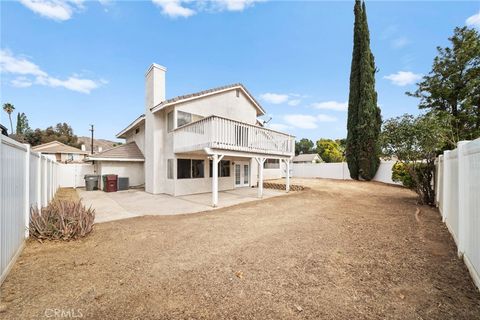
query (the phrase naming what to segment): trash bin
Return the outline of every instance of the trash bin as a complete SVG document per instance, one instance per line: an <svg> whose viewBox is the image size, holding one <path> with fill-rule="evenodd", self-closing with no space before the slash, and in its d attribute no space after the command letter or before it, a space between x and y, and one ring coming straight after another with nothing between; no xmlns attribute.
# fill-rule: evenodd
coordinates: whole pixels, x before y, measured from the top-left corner
<svg viewBox="0 0 480 320"><path fill-rule="evenodd" d="M118 177L118 191L124 190L128 190L129 188L129 178L127 177Z"/></svg>
<svg viewBox="0 0 480 320"><path fill-rule="evenodd" d="M99 179L99 175L92 175L88 174L84 176L85 181L86 191L89 191L98 190Z"/></svg>
<svg viewBox="0 0 480 320"><path fill-rule="evenodd" d="M117 186L118 176L116 175L105 175L103 176L104 186L104 191L107 192L116 192L117 190Z"/></svg>

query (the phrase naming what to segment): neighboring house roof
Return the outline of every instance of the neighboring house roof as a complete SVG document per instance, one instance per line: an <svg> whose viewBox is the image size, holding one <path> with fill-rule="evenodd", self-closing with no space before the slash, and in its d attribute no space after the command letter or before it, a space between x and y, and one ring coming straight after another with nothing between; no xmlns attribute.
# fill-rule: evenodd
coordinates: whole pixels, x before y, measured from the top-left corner
<svg viewBox="0 0 480 320"><path fill-rule="evenodd" d="M142 114L124 129L117 134L116 137L119 138L125 138L125 136L124 136L127 132L136 127L145 121L145 116L146 115Z"/></svg>
<svg viewBox="0 0 480 320"><path fill-rule="evenodd" d="M103 151L110 149L120 144L119 143L119 142L103 139L93 139L94 143L94 153L102 152ZM85 147L85 151L89 153L91 153L91 137L84 136L80 136L79 138L78 136L78 143L83 144Z"/></svg>
<svg viewBox="0 0 480 320"><path fill-rule="evenodd" d="M143 154L135 142L129 142L131 143L124 144L96 154L88 157L87 160L102 161L144 161L144 156Z"/></svg>
<svg viewBox="0 0 480 320"><path fill-rule="evenodd" d="M50 154L62 153L69 154L87 154L87 152L77 148L70 146L69 146L58 141L54 141L32 147L32 151Z"/></svg>
<svg viewBox="0 0 480 320"><path fill-rule="evenodd" d="M321 160L320 156L317 154L301 154L296 156L291 160L294 162L312 162L317 160Z"/></svg>
<svg viewBox="0 0 480 320"><path fill-rule="evenodd" d="M7 136L8 136L8 129L6 127L1 124L0 125L0 134Z"/></svg>
<svg viewBox="0 0 480 320"><path fill-rule="evenodd" d="M242 90L247 97L248 97L258 110L261 115L265 114L265 111L258 102L241 83L234 84L218 87L189 94L185 95L178 96L164 101L150 109L152 112L156 112L170 105L171 105L188 101L201 98L212 95L227 91L238 89Z"/></svg>

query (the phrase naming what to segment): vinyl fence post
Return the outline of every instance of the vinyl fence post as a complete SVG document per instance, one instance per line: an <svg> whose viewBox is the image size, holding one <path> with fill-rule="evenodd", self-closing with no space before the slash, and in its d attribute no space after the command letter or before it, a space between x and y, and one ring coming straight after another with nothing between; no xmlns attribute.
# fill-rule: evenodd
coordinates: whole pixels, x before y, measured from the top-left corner
<svg viewBox="0 0 480 320"><path fill-rule="evenodd" d="M37 198L36 196L37 202L37 206L38 210L41 210L42 206L42 155L40 152L39 155L37 163L37 184L36 188Z"/></svg>
<svg viewBox="0 0 480 320"><path fill-rule="evenodd" d="M443 175L444 179L443 188L442 199L443 197L442 214L442 219L444 223L449 213L449 202L451 201L450 196L451 183L450 174L451 176L450 168L450 166L451 168L449 155L451 151L450 150L446 150L445 152L444 150L444 155L443 160L444 158Z"/></svg>
<svg viewBox="0 0 480 320"><path fill-rule="evenodd" d="M30 205L29 190L30 178L30 146L29 144L25 144L26 149L25 156L25 170L24 191L24 208L25 230L25 238L29 238L29 227Z"/></svg>
<svg viewBox="0 0 480 320"><path fill-rule="evenodd" d="M465 250L466 241L468 224L469 202L468 200L470 196L468 182L469 184L468 170L469 166L468 161L468 157L464 153L465 147L468 141L459 141L457 145L458 169L458 247L458 255L461 256Z"/></svg>

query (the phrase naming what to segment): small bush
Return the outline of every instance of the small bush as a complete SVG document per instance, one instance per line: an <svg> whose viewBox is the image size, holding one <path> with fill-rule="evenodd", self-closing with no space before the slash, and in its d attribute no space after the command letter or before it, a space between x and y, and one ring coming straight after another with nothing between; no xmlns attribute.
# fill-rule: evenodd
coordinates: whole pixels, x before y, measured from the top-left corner
<svg viewBox="0 0 480 320"><path fill-rule="evenodd" d="M91 208L87 208L79 201L72 201L56 200L51 202L48 206L41 209L31 208L30 221L30 237L42 240L70 240L79 238L85 236L92 231L95 217L95 210Z"/></svg>
<svg viewBox="0 0 480 320"><path fill-rule="evenodd" d="M412 189L415 187L415 183L407 167L408 166L403 163L399 162L396 162L392 168L392 180L396 182L401 182L403 186Z"/></svg>

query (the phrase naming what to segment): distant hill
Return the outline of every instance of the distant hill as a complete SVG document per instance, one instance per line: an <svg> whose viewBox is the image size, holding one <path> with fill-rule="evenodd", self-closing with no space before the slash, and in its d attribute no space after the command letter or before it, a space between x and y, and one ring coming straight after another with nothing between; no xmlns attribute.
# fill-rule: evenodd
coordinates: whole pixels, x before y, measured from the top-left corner
<svg viewBox="0 0 480 320"><path fill-rule="evenodd" d="M94 139L94 153L98 153L99 152L99 147L101 148L100 150L103 151L110 149L123 143L121 142L117 142L104 139ZM84 144L87 152L90 152L91 148L91 138L82 136L83 137L78 137L78 143L80 144Z"/></svg>

